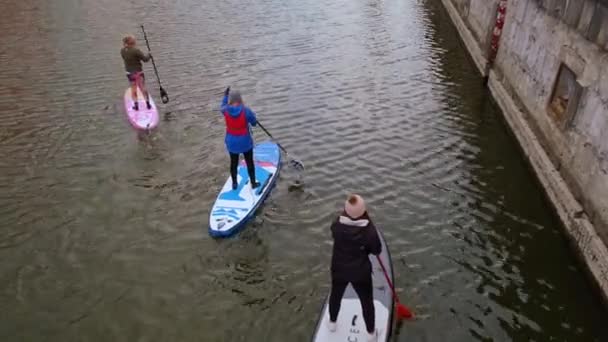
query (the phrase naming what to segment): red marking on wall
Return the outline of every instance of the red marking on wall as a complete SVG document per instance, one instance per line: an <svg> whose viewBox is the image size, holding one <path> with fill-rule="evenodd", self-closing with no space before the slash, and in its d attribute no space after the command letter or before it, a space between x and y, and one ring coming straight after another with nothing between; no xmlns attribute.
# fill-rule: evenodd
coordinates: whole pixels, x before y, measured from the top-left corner
<svg viewBox="0 0 608 342"><path fill-rule="evenodd" d="M504 25L506 15L507 5L507 0L501 0L498 5L495 24L492 34L490 45L490 50L488 60L489 65L492 65L496 57L498 51L500 40Z"/></svg>

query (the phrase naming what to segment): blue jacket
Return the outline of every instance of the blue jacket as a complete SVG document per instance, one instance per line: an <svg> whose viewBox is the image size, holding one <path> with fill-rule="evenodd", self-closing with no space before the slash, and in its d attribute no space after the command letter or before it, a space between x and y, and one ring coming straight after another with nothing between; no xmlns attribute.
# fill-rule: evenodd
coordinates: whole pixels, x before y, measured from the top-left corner
<svg viewBox="0 0 608 342"><path fill-rule="evenodd" d="M249 134L242 136L236 136L226 133L225 142L227 149L230 153L245 153L253 148L253 141L250 131ZM220 110L223 116L226 111L230 115L235 118L239 116L244 106L245 109L246 119L249 124L256 127L257 122L255 113L249 108L243 105L233 106L228 104L228 97L224 96L221 103Z"/></svg>

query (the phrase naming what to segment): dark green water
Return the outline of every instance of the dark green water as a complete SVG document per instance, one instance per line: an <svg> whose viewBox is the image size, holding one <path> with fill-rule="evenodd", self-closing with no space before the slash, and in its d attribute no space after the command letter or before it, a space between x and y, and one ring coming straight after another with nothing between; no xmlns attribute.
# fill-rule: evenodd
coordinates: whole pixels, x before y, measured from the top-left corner
<svg viewBox="0 0 608 342"><path fill-rule="evenodd" d="M605 313L569 248L560 227L461 44L439 1L391 0L288 0L284 1L104 0L7 0L0 12L0 255L0 341L308 341L329 287L330 223L349 190L364 195L377 225L384 230L393 258L396 281L402 300L417 313L418 320L397 326L394 341L608 341ZM286 170L264 207L242 233L229 240L211 240L206 231L209 209L227 175L228 160L223 147L223 121L216 111L224 87L241 88L245 99L279 141L307 165L302 191L287 191L295 175ZM145 22L163 81L173 100L164 108L160 128L148 139L139 140L123 117L121 97L126 84L118 51L123 33L136 31ZM150 68L146 66L150 88L156 88Z"/></svg>

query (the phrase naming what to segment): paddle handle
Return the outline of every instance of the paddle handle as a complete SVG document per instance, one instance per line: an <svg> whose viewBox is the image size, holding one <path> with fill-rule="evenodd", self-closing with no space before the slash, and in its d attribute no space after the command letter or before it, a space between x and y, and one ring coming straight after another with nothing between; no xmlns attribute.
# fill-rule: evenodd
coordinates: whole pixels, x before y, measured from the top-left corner
<svg viewBox="0 0 608 342"><path fill-rule="evenodd" d="M150 55L152 64L158 81L162 89L162 87L158 73L157 67L156 67L155 63L154 58L152 55ZM149 43L146 32L143 24L141 27L143 33L147 48L149 52L151 54L151 51Z"/></svg>
<svg viewBox="0 0 608 342"><path fill-rule="evenodd" d="M146 32L144 26L145 25L140 25L141 28L144 35L144 38L149 52L151 52L150 46L149 43Z"/></svg>
<svg viewBox="0 0 608 342"><path fill-rule="evenodd" d="M140 25L143 33L147 48L150 54L152 64L154 69L155 75L159 84L161 97L162 102L166 104L167 103L169 102L169 98L167 93L163 87L162 86L158 71L158 70L155 63L154 58L151 54L151 51L144 25Z"/></svg>

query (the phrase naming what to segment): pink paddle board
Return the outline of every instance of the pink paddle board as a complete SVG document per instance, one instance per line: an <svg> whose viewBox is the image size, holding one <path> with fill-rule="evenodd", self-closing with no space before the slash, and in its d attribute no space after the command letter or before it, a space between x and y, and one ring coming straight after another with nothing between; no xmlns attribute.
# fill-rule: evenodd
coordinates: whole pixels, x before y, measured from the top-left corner
<svg viewBox="0 0 608 342"><path fill-rule="evenodd" d="M125 92L124 99L125 108L129 121L134 128L140 130L151 130L157 127L159 120L157 108L150 94L150 99L151 109L147 109L145 99L140 89L138 87L138 102L139 110L137 111L133 109L134 101L131 95L132 95L131 88L127 88Z"/></svg>

